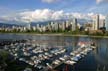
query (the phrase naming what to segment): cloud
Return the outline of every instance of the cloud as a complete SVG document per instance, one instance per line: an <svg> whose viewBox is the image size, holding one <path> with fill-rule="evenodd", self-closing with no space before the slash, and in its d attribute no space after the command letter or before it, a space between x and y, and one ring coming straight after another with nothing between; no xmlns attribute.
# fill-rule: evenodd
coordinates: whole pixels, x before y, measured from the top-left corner
<svg viewBox="0 0 108 71"><path fill-rule="evenodd" d="M33 21L36 22L43 21L54 20L61 19L65 16L63 16L64 14L62 10L58 11L56 11L48 9L41 9L43 10L39 9L34 11L24 12L20 13L21 19L25 21L29 21L27 22L31 21L29 22Z"/></svg>
<svg viewBox="0 0 108 71"><path fill-rule="evenodd" d="M42 2L49 3L53 3L58 1L60 0L42 0Z"/></svg>
<svg viewBox="0 0 108 71"><path fill-rule="evenodd" d="M82 19L90 19L94 18L95 14L93 13L84 14L75 12L74 13L72 12L68 12L70 13L65 12L62 10L57 11L49 9L37 9L33 11L26 10L28 11L24 11L11 15L2 16L1 19L2 17L2 22L4 20L5 21L9 21L7 22L11 21L12 22L13 21L26 23L35 22L41 22L53 20L69 19L73 18ZM105 15L104 17L101 13L100 16L100 18L103 19L105 18Z"/></svg>
<svg viewBox="0 0 108 71"><path fill-rule="evenodd" d="M102 2L104 1L102 0L96 0L97 4L101 3Z"/></svg>
<svg viewBox="0 0 108 71"><path fill-rule="evenodd" d="M108 0L96 0L96 3L99 4L103 2L108 2Z"/></svg>

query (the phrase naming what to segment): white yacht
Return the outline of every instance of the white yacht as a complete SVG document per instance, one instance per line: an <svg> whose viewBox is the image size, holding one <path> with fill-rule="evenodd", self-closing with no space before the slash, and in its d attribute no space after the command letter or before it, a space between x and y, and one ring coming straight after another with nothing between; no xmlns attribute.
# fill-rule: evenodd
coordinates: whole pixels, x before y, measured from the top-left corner
<svg viewBox="0 0 108 71"><path fill-rule="evenodd" d="M58 58L62 61L65 61L65 58L62 57Z"/></svg>
<svg viewBox="0 0 108 71"><path fill-rule="evenodd" d="M67 60L65 63L70 65L74 65L76 62L71 60Z"/></svg>

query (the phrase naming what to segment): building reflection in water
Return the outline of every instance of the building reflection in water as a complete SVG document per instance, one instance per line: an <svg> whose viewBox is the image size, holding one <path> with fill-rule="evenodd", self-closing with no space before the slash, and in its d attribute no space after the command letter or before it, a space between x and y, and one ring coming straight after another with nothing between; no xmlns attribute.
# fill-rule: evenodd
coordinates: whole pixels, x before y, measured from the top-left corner
<svg viewBox="0 0 108 71"><path fill-rule="evenodd" d="M97 49L93 51L94 56L97 63L96 66L97 64L97 71L108 71L108 47L107 40L103 39L97 39L94 41L98 42L96 43L97 45Z"/></svg>

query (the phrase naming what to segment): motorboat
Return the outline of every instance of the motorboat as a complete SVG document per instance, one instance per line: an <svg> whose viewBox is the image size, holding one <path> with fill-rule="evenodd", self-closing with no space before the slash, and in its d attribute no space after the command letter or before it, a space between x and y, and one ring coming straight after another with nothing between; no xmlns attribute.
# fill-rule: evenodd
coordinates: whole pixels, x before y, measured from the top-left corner
<svg viewBox="0 0 108 71"><path fill-rule="evenodd" d="M60 60L57 60L53 61L54 64L57 65L61 62Z"/></svg>
<svg viewBox="0 0 108 71"><path fill-rule="evenodd" d="M71 60L74 61L78 61L80 59L77 57L72 57Z"/></svg>
<svg viewBox="0 0 108 71"><path fill-rule="evenodd" d="M74 65L76 62L71 60L67 60L65 63L70 65Z"/></svg>
<svg viewBox="0 0 108 71"><path fill-rule="evenodd" d="M75 56L75 53L71 52L70 55Z"/></svg>
<svg viewBox="0 0 108 71"><path fill-rule="evenodd" d="M47 66L51 69L52 69L52 66L48 63L46 63Z"/></svg>
<svg viewBox="0 0 108 71"><path fill-rule="evenodd" d="M62 61L65 61L65 58L62 57L58 58Z"/></svg>

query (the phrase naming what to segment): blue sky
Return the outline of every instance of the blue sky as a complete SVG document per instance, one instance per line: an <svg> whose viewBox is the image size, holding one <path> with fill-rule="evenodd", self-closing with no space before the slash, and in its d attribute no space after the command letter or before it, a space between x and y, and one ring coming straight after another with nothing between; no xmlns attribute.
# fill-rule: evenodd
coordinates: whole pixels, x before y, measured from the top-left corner
<svg viewBox="0 0 108 71"><path fill-rule="evenodd" d="M31 10L38 9L42 9L46 8L56 10L63 10L67 12L67 11L72 12L78 12L85 13L92 12L106 14L108 13L108 3L106 3L107 0L106 1L104 0L102 1L104 2L98 3L96 2L99 0L95 1L97 0L54 0L54 3L53 1L48 3L48 1L51 1L49 0L44 1L46 0L0 0L0 7L3 11L4 8L5 12L7 10L15 11L28 9Z"/></svg>
<svg viewBox="0 0 108 71"><path fill-rule="evenodd" d="M44 9L55 10L53 11L58 11L63 10L61 11L68 13L66 12L71 13L81 13L83 14L92 13L106 15L108 14L108 0L0 0L0 16L5 16L11 14L11 15L17 13L21 12L34 11L39 9L43 11Z"/></svg>

